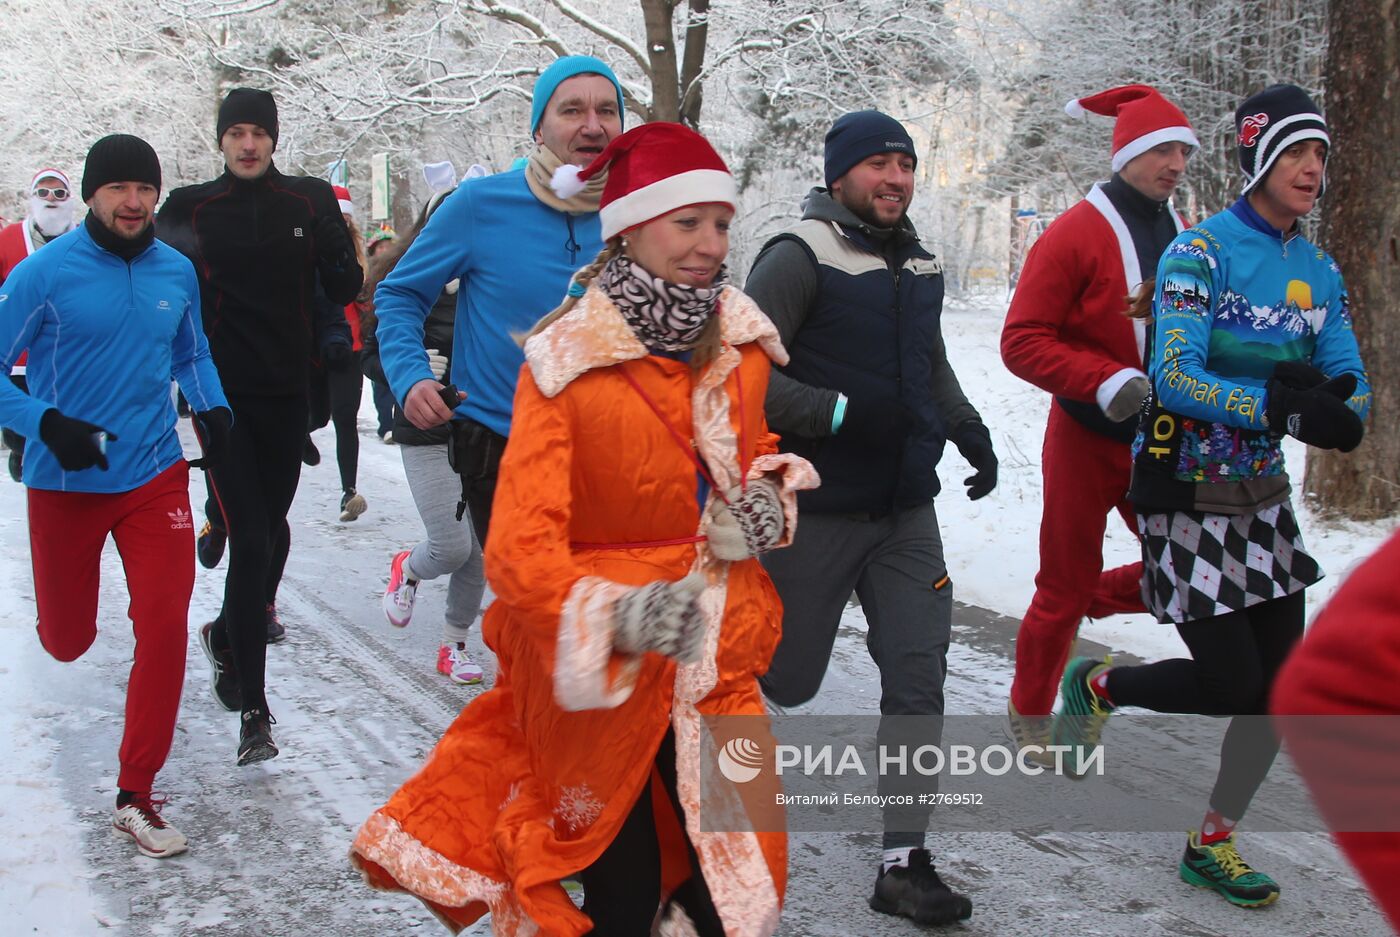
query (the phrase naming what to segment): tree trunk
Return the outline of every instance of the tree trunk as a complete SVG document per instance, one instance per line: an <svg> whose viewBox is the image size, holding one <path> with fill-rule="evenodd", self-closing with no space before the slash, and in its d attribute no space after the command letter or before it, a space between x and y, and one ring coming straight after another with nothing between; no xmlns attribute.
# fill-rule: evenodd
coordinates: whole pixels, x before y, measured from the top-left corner
<svg viewBox="0 0 1400 937"><path fill-rule="evenodd" d="M1400 509L1400 338L1400 175L1394 167L1400 149L1400 93L1396 92L1395 77L1400 71L1400 51L1397 47L1400 0L1331 0L1326 78L1326 112L1333 145L1327 167L1327 193L1323 201L1323 246L1334 256L1346 279L1357 336L1374 394L1366 441L1352 454L1309 450L1306 490L1325 509L1357 520L1390 516Z"/></svg>
<svg viewBox="0 0 1400 937"><path fill-rule="evenodd" d="M703 86L700 75L703 68L708 35L710 0L690 0L684 45L684 52L680 80L680 119L690 127L698 129L703 99Z"/></svg>
<svg viewBox="0 0 1400 937"><path fill-rule="evenodd" d="M680 89L678 59L673 33L674 11L674 0L640 0L644 18L652 93L649 121L680 122Z"/></svg>

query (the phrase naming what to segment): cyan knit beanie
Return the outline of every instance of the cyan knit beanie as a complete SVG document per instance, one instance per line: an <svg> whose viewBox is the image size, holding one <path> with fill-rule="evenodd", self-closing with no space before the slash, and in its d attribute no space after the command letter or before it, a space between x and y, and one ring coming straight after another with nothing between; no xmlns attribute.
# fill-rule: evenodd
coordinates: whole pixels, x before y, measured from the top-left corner
<svg viewBox="0 0 1400 937"><path fill-rule="evenodd" d="M541 73L533 87L530 132L532 136L538 128L550 99L561 83L580 74L597 74L609 80L615 88L620 121L624 113L623 92L614 73L608 65L595 57L583 55L574 55L558 59Z"/></svg>

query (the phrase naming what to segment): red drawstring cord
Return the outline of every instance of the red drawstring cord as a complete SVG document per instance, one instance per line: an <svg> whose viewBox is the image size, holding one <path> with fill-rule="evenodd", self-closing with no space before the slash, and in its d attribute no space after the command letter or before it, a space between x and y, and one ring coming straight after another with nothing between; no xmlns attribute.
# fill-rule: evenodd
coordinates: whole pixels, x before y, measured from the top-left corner
<svg viewBox="0 0 1400 937"><path fill-rule="evenodd" d="M569 545L572 550L610 550L656 548L670 546L692 544L706 541L707 537L699 534L686 537L652 541L609 543L601 543L570 541Z"/></svg>
<svg viewBox="0 0 1400 937"><path fill-rule="evenodd" d="M666 428L674 440L695 466L701 476L721 500L728 504L723 492L719 489L707 468L696 452L694 444L681 435L666 418L657 405L628 371L624 363L618 367L624 377Z"/></svg>

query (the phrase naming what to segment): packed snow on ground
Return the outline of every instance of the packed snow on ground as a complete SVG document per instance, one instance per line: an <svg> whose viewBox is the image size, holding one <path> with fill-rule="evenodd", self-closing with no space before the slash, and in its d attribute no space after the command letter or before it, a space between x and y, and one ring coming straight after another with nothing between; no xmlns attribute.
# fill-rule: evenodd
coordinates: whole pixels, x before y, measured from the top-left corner
<svg viewBox="0 0 1400 937"><path fill-rule="evenodd" d="M390 556L421 533L395 448L378 442L367 388L361 414L360 489L369 499L370 512L353 525L338 523L333 432L315 434L326 462L306 471L293 513L294 545L280 601L292 638L269 651L269 692L284 756L255 769L235 769L236 718L213 707L194 629L217 611L225 568L197 572L180 728L161 785L173 793L168 815L191 835L192 851L184 858L161 861L138 857L129 845L102 838L110 816L131 639L119 560L110 544L104 559L98 642L81 661L60 665L37 646L23 488L0 481L0 568L10 586L0 594L0 732L7 740L0 776L0 903L5 934L294 933L298 920L325 934L392 933L435 925L417 904L368 892L348 870L344 856L354 829L414 768L473 690L452 687L432 672L442 588L424 587L416 622L404 631L387 628L377 602ZM1039 456L1048 396L1008 375L996 350L1006 297L998 293L949 302L943 320L949 353L964 388L990 427L1001 462L999 487L990 497L970 503L961 492L968 467L951 447L941 469L945 493L937 500L957 599L1017 618L1033 592L1041 495ZM794 874L785 934L820 926L830 933L912 933L900 923L864 912L860 895L839 898L854 922L818 909L829 896L866 889L874 837L860 855L820 834L794 839ZM811 712L878 712L878 678L863 646L864 619L852 608L840 637L828 682ZM1395 524L1324 524L1300 501L1304 535L1330 575L1308 595L1313 610ZM1011 676L1006 658L954 644L949 705L962 712L1000 712ZM952 865L988 875L1001 864L1021 868L1048 852L1086 850L1065 839L1050 847L1000 837L958 839ZM1083 635L1147 659L1181 652L1173 631L1140 615L1086 623ZM1286 841L1274 855L1323 872L1353 894L1359 891L1333 850L1320 860L1314 841ZM1115 519L1104 549L1108 566L1135 559L1136 543ZM259 891L273 880L295 882L295 903L268 911ZM1013 931L1014 912L984 933L1048 933L1047 923ZM190 491L198 516L205 493L197 472ZM471 647L493 675L494 663L476 636ZM1096 933L1136 933L1137 919ZM1368 912L1349 932L1362 933L1377 920ZM1181 847L1172 837L1153 847L1167 855ZM1289 463L1301 472L1302 447L1292 447ZM258 922L274 910L286 929ZM194 453L187 424L181 424L188 452ZM1145 861L1129 850L1125 865Z"/></svg>

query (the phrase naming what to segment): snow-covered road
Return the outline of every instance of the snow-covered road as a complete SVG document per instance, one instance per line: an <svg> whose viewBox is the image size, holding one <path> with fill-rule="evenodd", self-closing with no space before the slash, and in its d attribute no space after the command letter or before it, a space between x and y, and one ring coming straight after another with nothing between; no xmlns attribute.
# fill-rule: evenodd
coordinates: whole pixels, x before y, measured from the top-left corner
<svg viewBox="0 0 1400 937"><path fill-rule="evenodd" d="M82 660L65 666L46 656L36 640L22 487L0 482L0 569L8 586L0 600L0 732L6 739L0 778L0 933L55 935L385 935L439 932L439 926L414 899L370 891L346 862L348 845L358 824L412 771L475 689L455 687L433 671L444 588L426 585L411 628L391 629L378 607L390 555L420 534L396 449L376 441L368 405L362 411L361 489L370 511L353 525L336 521L339 487L333 461L306 470L293 512L293 548L278 602L289 640L269 649L269 695L282 756L259 766L235 767L236 717L215 705L195 630L217 610L224 570L198 570L180 726L160 787L171 797L167 815L191 838L189 853L166 861L145 859L109 833L125 681L133 648L116 551L105 556L99 640ZM1280 881L1284 898L1274 907L1247 913L1181 883L1175 873L1182 833L1063 833L1046 825L1013 833L935 834L930 838L941 872L976 903L972 920L949 933L1025 937L1032 935L1382 937L1386 926L1327 837L1316 833L1252 833L1244 841L1246 857ZM1003 454L1003 488L987 501L969 506L955 489L939 500L960 595L1014 615L1029 593L1022 579L1033 571L1041 410L992 371L988 325L977 324L960 360L968 393L984 409ZM781 933L790 937L916 934L920 928L867 910L878 850L878 834L798 833L791 836L790 884ZM959 610L947 686L950 712L994 714L1005 706L1015 620L974 607ZM850 609L822 695L804 713L877 713L879 679L865 651L860 610ZM1141 620L1089 634L1149 657L1171 650L1174 636ZM1183 753L1183 772L1214 772L1215 752ZM957 490L964 466L951 456L944 480ZM492 658L475 637L471 647L492 677ZM1069 781L1044 777L1047 803ZM333 452L333 434L325 429L315 436L327 457ZM192 492L198 526L204 488L196 476ZM1366 550L1347 536L1342 562Z"/></svg>

